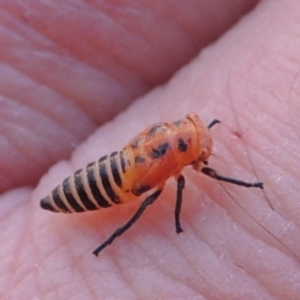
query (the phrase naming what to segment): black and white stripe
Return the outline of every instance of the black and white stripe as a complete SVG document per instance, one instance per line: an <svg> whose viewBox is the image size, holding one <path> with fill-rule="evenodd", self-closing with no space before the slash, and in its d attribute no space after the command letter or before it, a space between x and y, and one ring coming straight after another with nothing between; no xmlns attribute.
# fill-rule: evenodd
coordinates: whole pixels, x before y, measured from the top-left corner
<svg viewBox="0 0 300 300"><path fill-rule="evenodd" d="M46 197L41 200L40 204L42 208L55 212L64 212L66 213L81 212L109 207L113 205L122 203L122 197L123 193L122 186L122 178L124 177L126 170L126 162L124 153L121 151L119 152L114 152L109 156L102 156L97 162L93 162L87 165L86 168L78 170L71 176L65 179L62 184L56 187L49 196Z"/></svg>

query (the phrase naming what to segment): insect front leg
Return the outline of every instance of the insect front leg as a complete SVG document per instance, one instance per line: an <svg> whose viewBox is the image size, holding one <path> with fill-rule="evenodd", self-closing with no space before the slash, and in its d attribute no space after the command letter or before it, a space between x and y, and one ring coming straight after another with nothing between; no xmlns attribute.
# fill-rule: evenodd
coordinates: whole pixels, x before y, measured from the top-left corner
<svg viewBox="0 0 300 300"><path fill-rule="evenodd" d="M143 201L141 205L137 211L129 221L124 225L119 228L102 244L93 251L93 254L97 256L104 248L112 243L117 237L121 235L131 227L140 217L148 206L151 204L158 198L162 191L162 188L161 188L149 196Z"/></svg>
<svg viewBox="0 0 300 300"><path fill-rule="evenodd" d="M239 180L233 178L225 177L220 175L213 169L208 167L204 167L201 171L206 175L213 178L218 180L223 181L241 186L248 187L255 187L263 189L263 184L262 182L258 182L250 183Z"/></svg>
<svg viewBox="0 0 300 300"><path fill-rule="evenodd" d="M175 215L175 223L176 233L184 232L183 231L180 222L180 217L182 202L182 192L185 186L185 179L183 175L179 175L177 178L177 194L176 198Z"/></svg>

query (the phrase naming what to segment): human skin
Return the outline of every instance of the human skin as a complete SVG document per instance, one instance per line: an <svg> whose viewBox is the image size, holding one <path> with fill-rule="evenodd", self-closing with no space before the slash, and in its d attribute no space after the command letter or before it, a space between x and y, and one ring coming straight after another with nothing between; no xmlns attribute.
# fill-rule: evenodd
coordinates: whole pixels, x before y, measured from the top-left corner
<svg viewBox="0 0 300 300"><path fill-rule="evenodd" d="M207 3L188 1L185 10L172 3L165 9L145 2L126 11L124 6L118 11L118 2L109 8L94 4L89 7L61 6L61 2L49 2L54 6L44 7L33 1L22 2L35 10L17 7L8 1L0 1L2 30L2 67L0 84L1 98L1 195L0 299L297 299L300 292L300 264L299 147L300 142L299 99L300 88L299 33L300 3L295 1L262 1L241 20L229 29L229 25L250 8L250 1L240 2L238 9L229 5L221 10L220 3L209 8ZM153 123L180 119L190 112L197 112L207 124L215 117L222 121L211 130L215 147L209 164L221 174L247 181L263 181L266 189L249 189L218 182L189 168L185 169L186 184L181 220L184 232L176 235L174 223L176 184L173 179L169 180L162 195L130 230L95 257L91 252L119 226L125 223L139 206L138 202L105 210L74 215L54 214L40 209L39 200L66 177L87 164L112 151L119 150L140 131ZM91 8L106 17L101 25ZM215 14L212 19L202 12L209 9ZM50 18L51 9L58 12L55 20ZM201 19L207 28L203 31L196 18ZM197 55L205 44L215 42Z"/></svg>

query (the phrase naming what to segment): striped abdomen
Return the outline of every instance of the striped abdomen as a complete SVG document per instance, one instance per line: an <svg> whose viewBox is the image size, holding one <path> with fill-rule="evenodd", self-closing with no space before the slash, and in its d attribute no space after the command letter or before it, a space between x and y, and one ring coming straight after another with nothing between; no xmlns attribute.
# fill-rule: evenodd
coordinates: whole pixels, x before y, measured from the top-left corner
<svg viewBox="0 0 300 300"><path fill-rule="evenodd" d="M124 157L126 153L123 151L118 152L114 152L109 156L104 156L97 161L89 164L83 169L78 170L71 176L67 178L51 192L51 194L41 200L40 204L42 208L55 212L63 212L67 213L78 212L83 212L89 210L95 210L101 207L105 208L115 204L119 204L124 202L124 199L129 200L133 197L130 191L130 183L125 175L126 171L130 173L130 160ZM126 182L123 181L126 177Z"/></svg>

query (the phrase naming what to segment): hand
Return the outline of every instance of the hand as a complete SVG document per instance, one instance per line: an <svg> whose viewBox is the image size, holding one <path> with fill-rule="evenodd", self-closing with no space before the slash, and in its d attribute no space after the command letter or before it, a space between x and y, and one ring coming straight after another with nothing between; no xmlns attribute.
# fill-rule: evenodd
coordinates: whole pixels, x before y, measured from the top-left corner
<svg viewBox="0 0 300 300"><path fill-rule="evenodd" d="M2 44L1 110L2 114L1 178L1 268L2 280L1 299L113 299L177 299L274 299L296 299L298 295L300 248L298 207L299 115L297 95L300 81L296 33L299 12L296 1L288 6L262 3L229 29L243 13L250 9L250 1L229 7L207 7L202 3L188 2L156 7L138 1L135 7L81 3L82 7L74 7L72 3L49 3L54 6L19 7L15 4L2 4L3 19ZM181 222L184 232L179 235L175 233L174 216L176 184L171 178L159 199L132 228L95 258L91 252L136 211L139 203L89 213L70 215L52 214L39 208L39 199L47 194L68 175L103 155L122 148L133 136L154 122L175 120L195 111L208 123L216 117L223 122L211 130L216 145L209 164L221 174L247 181L261 180L265 184L265 196L260 189L248 189L218 182L187 167ZM196 56L203 46L223 33L223 37ZM128 106L134 99L152 89L149 93ZM266 195L275 209L267 205ZM163 87L153 89L171 78Z"/></svg>

